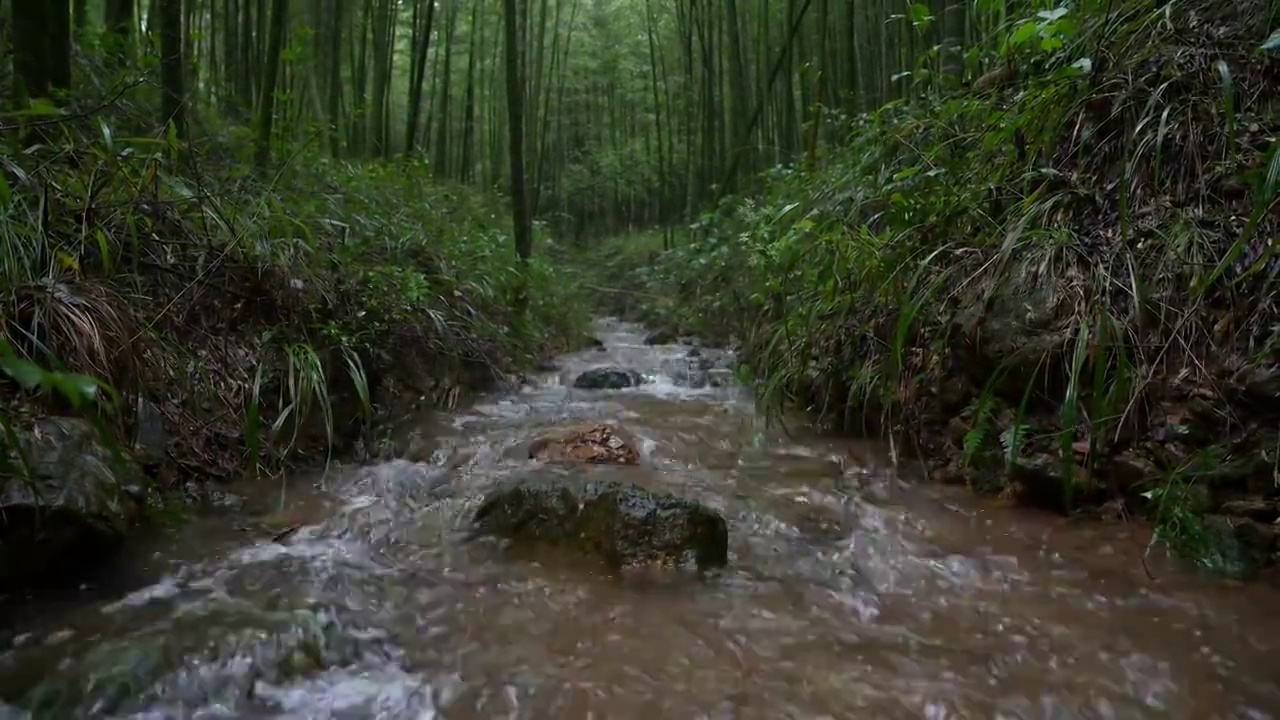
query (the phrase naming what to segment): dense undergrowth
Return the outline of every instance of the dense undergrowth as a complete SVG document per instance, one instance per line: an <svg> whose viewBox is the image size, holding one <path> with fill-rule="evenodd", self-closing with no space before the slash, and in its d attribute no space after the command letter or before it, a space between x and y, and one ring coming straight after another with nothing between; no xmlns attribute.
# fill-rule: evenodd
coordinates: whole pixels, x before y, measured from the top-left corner
<svg viewBox="0 0 1280 720"><path fill-rule="evenodd" d="M1280 455L1280 317L1277 313L1275 240L1280 230L1280 64L1274 12L1262 1L1193 0L1179 3L1116 2L1108 12L1080 16L1065 7L1011 22L1004 30L1002 69L964 92L941 94L922 86L920 95L848 121L848 143L828 149L817 168L779 168L766 176L758 196L728 199L663 254L656 236L619 238L596 250L592 260L618 287L616 308L689 332L737 338L768 407L801 406L839 430L905 437L933 476L1066 512L1103 505L1148 513L1171 544L1206 561L1256 567L1274 553Z"/></svg>
<svg viewBox="0 0 1280 720"><path fill-rule="evenodd" d="M95 416L127 443L132 442L144 409L165 427L168 476L224 477L279 468L288 461L353 444L374 424L376 410L404 399L445 404L582 339L585 306L553 265L536 259L523 268L514 257L508 213L475 190L434 180L422 162L345 162L326 158L316 147L295 148L269 172L254 172L248 133L236 129L182 144L170 133L140 135L155 107L154 91L143 87L117 98L109 108L64 109L57 121L38 126L43 137L31 145L30 126L10 129L11 152L0 160L0 322L7 345L6 427L22 426L21 416L71 412L67 400L91 396ZM97 379L112 391L99 394L85 378Z"/></svg>

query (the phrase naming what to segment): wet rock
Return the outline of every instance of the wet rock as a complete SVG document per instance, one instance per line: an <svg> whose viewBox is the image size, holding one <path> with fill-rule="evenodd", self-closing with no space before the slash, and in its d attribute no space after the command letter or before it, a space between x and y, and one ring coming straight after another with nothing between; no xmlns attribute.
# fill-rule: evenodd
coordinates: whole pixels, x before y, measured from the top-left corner
<svg viewBox="0 0 1280 720"><path fill-rule="evenodd" d="M1047 453L1041 453L1015 458L1008 468L1017 490L1019 502L1034 507L1066 514L1081 503L1088 503L1092 498L1086 497L1085 491L1089 489L1080 482L1082 471L1073 464L1066 468L1059 458Z"/></svg>
<svg viewBox="0 0 1280 720"><path fill-rule="evenodd" d="M656 345L665 345L674 343L677 339L677 334L669 328L664 328L651 332L644 340L644 344L651 346Z"/></svg>
<svg viewBox="0 0 1280 720"><path fill-rule="evenodd" d="M947 440L953 448L964 449L964 441L971 430L970 424L960 417L952 417L947 424L944 433Z"/></svg>
<svg viewBox="0 0 1280 720"><path fill-rule="evenodd" d="M473 524L480 533L506 538L516 543L539 543L566 547L600 558L614 568L653 562L677 564L691 557L699 568L726 566L728 554L727 524L718 513L692 500L615 481L586 479L569 473L535 475L510 482L487 494L474 516Z"/></svg>
<svg viewBox="0 0 1280 720"><path fill-rule="evenodd" d="M1224 515L1245 518L1258 522L1270 524L1276 522L1280 515L1280 502L1272 500L1254 499L1244 499L1224 502L1218 511Z"/></svg>
<svg viewBox="0 0 1280 720"><path fill-rule="evenodd" d="M159 467L167 458L167 447L170 438L165 426L165 419L159 408L153 403L140 397L137 402L135 421L134 442L134 456L145 469Z"/></svg>
<svg viewBox="0 0 1280 720"><path fill-rule="evenodd" d="M621 429L605 424L597 424L562 429L537 437L530 446L528 458L557 462L580 462L594 464L636 465L640 462L635 440L625 437Z"/></svg>
<svg viewBox="0 0 1280 720"><path fill-rule="evenodd" d="M357 673L394 662L400 653L382 631L358 621L350 612L338 607L290 608L256 607L251 603L230 600L213 602L153 627L145 624L130 636L105 642L80 655L67 657L54 672L47 672L23 699L36 717L190 717L190 709L217 704L231 713L217 713L222 717L278 716L282 709L258 693L269 688L292 688L305 679L335 668L350 668Z"/></svg>
<svg viewBox="0 0 1280 720"><path fill-rule="evenodd" d="M722 368L716 368L708 371L707 376L708 382L711 387L726 387L733 384L733 374L731 370Z"/></svg>
<svg viewBox="0 0 1280 720"><path fill-rule="evenodd" d="M1274 436L1265 440L1241 440L1228 457L1219 459L1199 474L1199 481L1213 488L1250 494L1259 494L1265 497L1275 497L1280 488L1271 480L1274 472L1274 461L1264 449L1274 446ZM1170 453L1175 457L1184 458L1193 454L1183 447L1181 454Z"/></svg>
<svg viewBox="0 0 1280 720"><path fill-rule="evenodd" d="M92 424L76 418L50 417L38 419L30 430L18 430L18 443L30 464L27 477L0 477L0 589L51 578L70 576L112 554L141 513L144 490L142 470L123 449L118 456L99 442ZM19 456L11 451L7 458L11 468L20 467Z"/></svg>
<svg viewBox="0 0 1280 720"><path fill-rule="evenodd" d="M1132 507L1152 519L1158 519L1175 508L1199 516L1210 512L1218 505L1214 503L1211 490L1202 483L1178 484L1165 482L1151 486L1161 491L1153 493L1149 491L1127 498Z"/></svg>
<svg viewBox="0 0 1280 720"><path fill-rule="evenodd" d="M1122 498L1116 498L1103 503L1096 511L1096 516L1101 519L1111 521L1126 521L1130 516L1130 512L1126 500Z"/></svg>
<svg viewBox="0 0 1280 720"><path fill-rule="evenodd" d="M643 377L637 371L614 366L591 368L578 375L573 382L573 386L578 389L598 390L617 389L639 386L643 381Z"/></svg>
<svg viewBox="0 0 1280 720"><path fill-rule="evenodd" d="M707 371L684 360L680 360L670 365L666 371L672 382L678 387L685 387L693 389L700 389L706 387L709 383L709 375Z"/></svg>
<svg viewBox="0 0 1280 720"><path fill-rule="evenodd" d="M588 336L583 339L584 346L600 350L605 348L604 342L595 336Z"/></svg>
<svg viewBox="0 0 1280 720"><path fill-rule="evenodd" d="M1012 403L1018 403L1032 381L1043 393L1059 394L1066 385L1067 377L1058 360L1064 356L1075 333L1074 325L1060 323L1062 317L1071 317L1066 294L1059 290L1059 278L1043 276L1037 268L1023 268L1016 281L999 288L973 286L961 303L963 308L953 320L950 351L956 363L955 367L970 384L981 388L989 384L993 392Z"/></svg>
<svg viewBox="0 0 1280 720"><path fill-rule="evenodd" d="M560 369L558 365L553 359L539 359L535 365L534 370L537 372L554 372Z"/></svg>
<svg viewBox="0 0 1280 720"><path fill-rule="evenodd" d="M929 476L932 481L947 485L968 485L971 479L971 472L957 461L944 464L931 469Z"/></svg>
<svg viewBox="0 0 1280 720"><path fill-rule="evenodd" d="M732 352L720 350L706 350L697 356L693 356L699 369L708 371L713 370L732 370L736 363L736 355Z"/></svg>
<svg viewBox="0 0 1280 720"><path fill-rule="evenodd" d="M733 369L736 357L730 352L716 350L701 350L696 354L692 353L699 348L695 348L684 356L664 361L664 372L677 386L699 389L709 386L714 387L727 386L733 382Z"/></svg>
<svg viewBox="0 0 1280 720"><path fill-rule="evenodd" d="M536 379L525 373L516 373L512 374L505 374L495 383L494 390L500 393L516 393L525 388L530 387L535 387L537 383Z"/></svg>
<svg viewBox="0 0 1280 720"><path fill-rule="evenodd" d="M1108 475L1121 490L1143 487L1160 476L1159 469L1149 460L1133 451L1125 451L1107 460L1105 470Z"/></svg>
<svg viewBox="0 0 1280 720"><path fill-rule="evenodd" d="M1205 517L1204 524L1210 542L1226 570L1242 577L1253 577L1271 562L1273 554L1280 548L1280 525L1269 525L1246 519L1227 517L1223 515L1210 515Z"/></svg>
<svg viewBox="0 0 1280 720"><path fill-rule="evenodd" d="M246 502L245 498L238 494L228 491L202 479L190 479L181 483L181 494L185 501L193 507L197 507L206 512L238 512L244 509Z"/></svg>
<svg viewBox="0 0 1280 720"><path fill-rule="evenodd" d="M702 351L700 347L694 346L686 353L686 357L691 358L698 358L702 356Z"/></svg>

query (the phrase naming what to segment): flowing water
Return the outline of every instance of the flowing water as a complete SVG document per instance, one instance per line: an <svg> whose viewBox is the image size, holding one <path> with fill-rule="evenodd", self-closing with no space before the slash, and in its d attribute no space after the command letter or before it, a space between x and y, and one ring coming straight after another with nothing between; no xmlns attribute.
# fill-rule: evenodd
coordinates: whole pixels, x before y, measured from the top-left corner
<svg viewBox="0 0 1280 720"><path fill-rule="evenodd" d="M607 347L562 358L562 370L520 390L408 429L433 441L422 462L402 460L327 474L322 491L291 488L286 499L300 528L279 542L238 532L227 517L198 522L146 552L143 586L107 599L44 607L0 656L0 694L52 717L221 718L928 718L1273 718L1280 712L1280 592L1205 578L1153 559L1151 579L1140 562L1146 540L1136 526L1076 523L996 506L948 490L905 482L873 447L765 427L741 388L680 389L670 381L688 347L644 347L640 328L602 320L598 333ZM538 432L572 421L615 420L640 439L640 468L589 468L696 498L723 512L730 524L730 566L705 578L671 569L611 573L587 560L549 550L521 551L458 537L483 490L530 465L521 451ZM611 392L574 390L568 382L577 371L603 363L634 367L652 380L641 387Z"/></svg>

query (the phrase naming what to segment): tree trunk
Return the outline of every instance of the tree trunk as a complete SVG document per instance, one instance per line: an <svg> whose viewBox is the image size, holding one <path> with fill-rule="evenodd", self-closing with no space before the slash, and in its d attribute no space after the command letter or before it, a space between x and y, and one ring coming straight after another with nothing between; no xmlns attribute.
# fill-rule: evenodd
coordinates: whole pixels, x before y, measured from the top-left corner
<svg viewBox="0 0 1280 720"><path fill-rule="evenodd" d="M516 0L503 0L506 66L506 90L508 110L508 127L512 201L513 226L516 255L521 262L527 262L532 253L532 232L524 173L524 156L523 79L521 74L517 24L519 17Z"/></svg>
<svg viewBox="0 0 1280 720"><path fill-rule="evenodd" d="M12 37L13 67L27 98L49 98L51 83L51 68L49 63L50 39L51 35L50 0L12 0L13 33Z"/></svg>
<svg viewBox="0 0 1280 720"><path fill-rule="evenodd" d="M159 0L159 16L160 62L162 97L162 118L165 126L171 123L178 138L186 139L185 94L185 72L183 46L182 9L182 0Z"/></svg>
<svg viewBox="0 0 1280 720"><path fill-rule="evenodd" d="M287 24L288 0L274 0L270 20L269 41L263 64L264 76L261 81L255 151L255 165L262 170L269 164L271 156L271 144L275 106L275 89L278 81L280 64Z"/></svg>

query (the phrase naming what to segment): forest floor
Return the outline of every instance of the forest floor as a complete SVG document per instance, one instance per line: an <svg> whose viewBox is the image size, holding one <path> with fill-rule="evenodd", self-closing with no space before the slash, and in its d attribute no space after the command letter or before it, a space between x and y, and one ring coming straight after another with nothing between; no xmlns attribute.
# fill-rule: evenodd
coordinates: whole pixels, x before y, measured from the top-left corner
<svg viewBox="0 0 1280 720"><path fill-rule="evenodd" d="M924 462L929 476L1058 512L1148 516L1165 542L1207 566L1247 575L1280 560L1280 318L1277 312L1275 238L1280 236L1280 64L1266 47L1267 6L1259 0L1231 4L1198 0L1155 10L1141 4L1064 29L1045 17L1033 37L1057 39L1019 54L1020 72L977 90L925 95L848 121L849 144L826 151L815 166L770 173L755 196L726 202L663 252L659 235L617 238L589 259L619 289L617 310L672 329L739 341L766 407L806 408L824 425L846 432L897 436Z"/></svg>
<svg viewBox="0 0 1280 720"><path fill-rule="evenodd" d="M0 311L5 368L3 476L15 477L20 447L36 448L34 463L62 455L57 448L40 448L41 417L81 415L133 452L162 490L200 490L208 481L276 473L292 465L321 461L331 453L371 452L378 412L411 404L446 405L585 340L586 305L551 263L536 260L522 269L515 260L507 211L468 188L434 180L419 162L343 162L304 152L288 158L269 177L252 171L250 146L225 139L192 146L129 133L148 124L124 110L100 108L45 130L46 142L0 161L0 279L6 301ZM4 483L5 508L24 503L18 483ZM511 308L521 288L530 298L522 315ZM81 375L103 382L110 390L99 390ZM50 476L72 471L45 467Z"/></svg>

